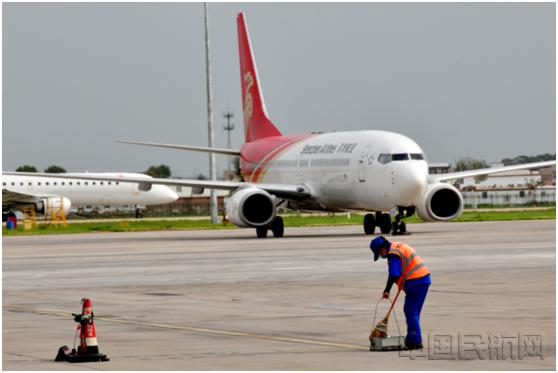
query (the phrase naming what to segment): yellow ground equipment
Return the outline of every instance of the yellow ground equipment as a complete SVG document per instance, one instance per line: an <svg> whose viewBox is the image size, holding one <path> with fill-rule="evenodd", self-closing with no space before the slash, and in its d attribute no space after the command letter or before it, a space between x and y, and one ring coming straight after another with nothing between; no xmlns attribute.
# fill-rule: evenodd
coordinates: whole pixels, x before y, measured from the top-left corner
<svg viewBox="0 0 558 373"><path fill-rule="evenodd" d="M23 207L22 211L24 215L23 224L24 230L29 230L32 228L37 226L37 221L34 207Z"/></svg>
<svg viewBox="0 0 558 373"><path fill-rule="evenodd" d="M48 206L48 212L47 216L50 218L49 221L56 225L60 225L65 227L67 226L67 222L64 210L64 199L60 197L60 205L57 212L52 206Z"/></svg>

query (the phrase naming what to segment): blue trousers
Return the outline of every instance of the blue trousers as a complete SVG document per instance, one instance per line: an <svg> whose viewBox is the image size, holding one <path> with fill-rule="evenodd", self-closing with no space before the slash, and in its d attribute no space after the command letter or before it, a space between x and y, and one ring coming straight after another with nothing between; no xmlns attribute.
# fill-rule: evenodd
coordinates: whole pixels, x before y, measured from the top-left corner
<svg viewBox="0 0 558 373"><path fill-rule="evenodd" d="M422 344L422 339L420 325L420 314L430 285L429 283L423 284L410 285L405 287L406 296L404 306L404 312L406 317L407 331L406 342L413 344Z"/></svg>

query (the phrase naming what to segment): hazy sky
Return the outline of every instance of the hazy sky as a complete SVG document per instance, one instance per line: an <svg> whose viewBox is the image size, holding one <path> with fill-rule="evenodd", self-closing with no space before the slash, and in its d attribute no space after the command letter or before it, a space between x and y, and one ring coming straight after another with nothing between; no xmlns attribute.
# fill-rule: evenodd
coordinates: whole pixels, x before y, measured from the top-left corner
<svg viewBox="0 0 558 373"><path fill-rule="evenodd" d="M243 10L246 14L268 111L273 121L286 134L334 130L382 129L403 133L421 144L430 162L451 161L468 154L494 161L518 155L555 152L555 4L408 4L231 3L209 5L216 139L216 146L226 145L226 134L222 129L222 111L229 107L236 112L233 146L238 148L243 140L240 85L235 13ZM3 170L10 170L27 163L42 169L53 163L72 171L144 171L149 165L167 163L175 175L186 176L208 171L206 154L114 144L115 138L199 145L207 145L203 17L202 3L170 4L63 4L3 3L3 145ZM224 156L218 156L219 171L226 168Z"/></svg>

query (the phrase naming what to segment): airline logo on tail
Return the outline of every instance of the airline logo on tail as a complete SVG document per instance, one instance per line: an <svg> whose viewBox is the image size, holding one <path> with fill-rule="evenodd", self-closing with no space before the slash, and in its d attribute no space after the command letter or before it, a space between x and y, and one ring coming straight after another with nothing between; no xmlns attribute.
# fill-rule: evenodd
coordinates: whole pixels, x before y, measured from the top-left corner
<svg viewBox="0 0 558 373"><path fill-rule="evenodd" d="M244 74L245 98L243 106L243 113L245 133L246 134L248 130L248 125L253 113L253 101L252 96L251 89L254 85L254 79L251 72L249 71Z"/></svg>

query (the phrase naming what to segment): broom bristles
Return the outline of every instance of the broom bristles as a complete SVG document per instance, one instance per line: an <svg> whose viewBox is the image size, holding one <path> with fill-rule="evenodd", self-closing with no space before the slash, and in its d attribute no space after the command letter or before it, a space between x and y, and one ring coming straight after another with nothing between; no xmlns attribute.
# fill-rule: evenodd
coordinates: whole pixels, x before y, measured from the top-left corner
<svg viewBox="0 0 558 373"><path fill-rule="evenodd" d="M376 326L372 331L369 337L370 341L373 338L377 338L375 337L383 338L387 337L388 322L388 318L386 317L376 325Z"/></svg>

